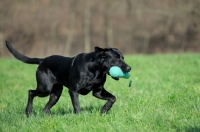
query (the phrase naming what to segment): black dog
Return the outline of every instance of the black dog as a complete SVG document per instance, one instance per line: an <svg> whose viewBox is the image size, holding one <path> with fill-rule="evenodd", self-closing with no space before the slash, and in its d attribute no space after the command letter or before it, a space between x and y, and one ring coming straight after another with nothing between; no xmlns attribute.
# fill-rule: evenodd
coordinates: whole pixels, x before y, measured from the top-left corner
<svg viewBox="0 0 200 132"><path fill-rule="evenodd" d="M101 112L104 113L108 111L112 106L116 100L116 97L111 94L104 89L104 84L106 80L106 74L109 74L109 69L113 66L117 66L121 68L123 72L129 72L132 68L124 62L124 58L122 54L118 49L112 48L107 48L103 49L95 46L95 51L90 53L82 53L72 58L55 55L47 57L43 59L37 58L30 58L22 54L17 51L6 41L6 45L9 50L15 57L23 62L30 64L39 64L36 72L37 86L36 90L29 90L28 95L28 101L26 111L27 116L31 114L33 102L33 98L37 96L41 97L45 97L50 95L50 98L43 110L45 113L49 113L51 108L56 104L59 99L63 89L63 85L69 89L69 92L75 113L79 113L80 111L79 98L78 100L79 94L83 95L87 95L91 91L93 92L93 96L103 100L107 100L106 104L102 107ZM120 78L115 78L113 79L117 80Z"/></svg>

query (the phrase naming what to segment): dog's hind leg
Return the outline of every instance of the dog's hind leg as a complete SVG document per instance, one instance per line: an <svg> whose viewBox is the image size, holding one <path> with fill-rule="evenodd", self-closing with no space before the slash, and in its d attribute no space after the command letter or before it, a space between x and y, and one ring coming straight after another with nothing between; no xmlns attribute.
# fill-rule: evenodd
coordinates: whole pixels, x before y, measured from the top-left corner
<svg viewBox="0 0 200 132"><path fill-rule="evenodd" d="M47 93L43 92L39 92L38 90L29 90L28 95L28 100L26 110L26 115L29 116L32 112L33 101L34 97L38 96L41 97L45 97L49 95L48 91Z"/></svg>
<svg viewBox="0 0 200 132"><path fill-rule="evenodd" d="M104 89L97 91L93 91L93 96L94 96L100 99L107 100L106 104L102 107L101 112L102 113L106 113L108 110L109 112L109 110L115 102L116 101L116 97L110 93L108 92Z"/></svg>
<svg viewBox="0 0 200 132"><path fill-rule="evenodd" d="M44 106L43 112L48 113L49 113L51 108L56 104L60 97L63 89L63 86L60 84L55 84L53 87L52 91L51 91L49 100L45 107Z"/></svg>
<svg viewBox="0 0 200 132"><path fill-rule="evenodd" d="M52 91L53 86L55 82L54 76L53 78L52 75L51 71L43 67L39 67L36 73L37 85L37 89L35 90L29 90L28 99L28 101L26 109L26 115L29 116L32 112L33 101L34 97L38 96L39 97L45 97L49 95Z"/></svg>

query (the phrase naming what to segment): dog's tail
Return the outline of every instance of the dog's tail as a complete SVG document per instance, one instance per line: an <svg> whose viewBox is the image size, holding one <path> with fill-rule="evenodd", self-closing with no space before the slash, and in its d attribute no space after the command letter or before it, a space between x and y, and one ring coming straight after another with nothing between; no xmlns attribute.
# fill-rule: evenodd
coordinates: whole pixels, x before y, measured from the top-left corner
<svg viewBox="0 0 200 132"><path fill-rule="evenodd" d="M44 59L36 58L30 58L20 53L12 47L10 43L7 41L6 42L6 46L11 53L19 60L25 63L32 64L40 64L43 60Z"/></svg>

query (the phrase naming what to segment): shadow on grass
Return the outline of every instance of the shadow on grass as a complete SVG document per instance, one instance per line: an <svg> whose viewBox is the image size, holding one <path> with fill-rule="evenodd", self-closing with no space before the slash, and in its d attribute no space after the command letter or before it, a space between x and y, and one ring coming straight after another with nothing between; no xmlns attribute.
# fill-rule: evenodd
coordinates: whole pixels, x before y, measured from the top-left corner
<svg viewBox="0 0 200 132"><path fill-rule="evenodd" d="M50 114L53 115L61 115L74 114L74 112L73 108L69 109L60 108L58 109L55 111L56 110L52 110ZM85 112L90 113L97 112L101 113L100 112L101 107L99 106L87 106L82 108L81 107L81 112L79 113Z"/></svg>
<svg viewBox="0 0 200 132"><path fill-rule="evenodd" d="M196 127L192 127L194 128L186 128L182 130L178 129L177 132L200 132L200 128Z"/></svg>
<svg viewBox="0 0 200 132"><path fill-rule="evenodd" d="M70 114L74 114L74 112L73 108L68 108L60 107L56 109L52 109L50 113L49 114L43 113L42 109L38 109L38 108L33 109L32 114L29 116L26 117L36 116L34 117L38 116L42 116L55 115L61 116ZM98 112L100 113L101 106L85 106L87 107L82 107L81 110L80 114L83 113L93 113ZM26 115L25 112L26 111L22 108L18 109L20 110L16 110L19 111L19 114Z"/></svg>

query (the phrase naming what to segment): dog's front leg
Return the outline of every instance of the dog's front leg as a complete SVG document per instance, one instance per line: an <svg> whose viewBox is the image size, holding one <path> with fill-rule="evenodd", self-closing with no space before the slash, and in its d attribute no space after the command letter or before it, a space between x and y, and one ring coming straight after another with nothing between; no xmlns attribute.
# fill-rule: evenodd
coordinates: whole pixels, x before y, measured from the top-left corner
<svg viewBox="0 0 200 132"><path fill-rule="evenodd" d="M110 93L108 92L104 89L96 91L93 91L93 96L94 96L100 99L107 100L106 104L102 107L101 112L102 113L104 113L108 111L112 106L116 100L116 97Z"/></svg>
<svg viewBox="0 0 200 132"><path fill-rule="evenodd" d="M78 96L79 98L79 94L75 91L71 90L69 90L69 92L71 99L74 110L75 115L76 114L80 112L80 107L79 100Z"/></svg>

